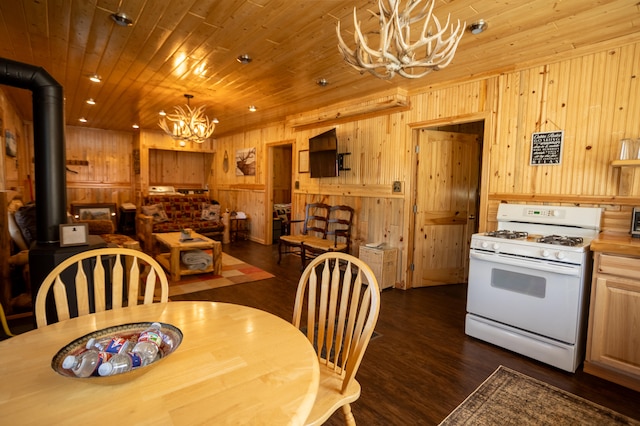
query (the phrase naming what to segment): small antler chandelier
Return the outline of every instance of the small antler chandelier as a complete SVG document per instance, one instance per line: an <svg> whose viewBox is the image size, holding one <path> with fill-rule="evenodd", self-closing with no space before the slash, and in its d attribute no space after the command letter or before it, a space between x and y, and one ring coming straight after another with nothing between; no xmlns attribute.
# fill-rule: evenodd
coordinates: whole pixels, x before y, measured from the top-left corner
<svg viewBox="0 0 640 426"><path fill-rule="evenodd" d="M166 115L166 117L161 118L158 124L168 135L177 140L202 143L213 134L215 127L215 122L211 121L204 113L206 106L202 106L192 109L188 101L195 96L188 94L183 94L187 101L186 110L179 106L174 107L175 113ZM174 124L171 130L165 120L168 120Z"/></svg>
<svg viewBox="0 0 640 426"><path fill-rule="evenodd" d="M342 38L340 32L340 21L337 25L338 46L346 62L361 72L367 71L380 79L391 79L396 73L406 78L420 78L433 71L437 71L449 65L453 57L466 26L466 22L461 25L459 19L456 27L450 24L450 14L445 25L441 26L440 21L432 14L435 0L428 0L414 16L410 16L423 0L408 0L402 12L399 11L400 0L378 0L379 13L368 11L379 19L380 29L364 35L361 31L357 16L356 8L354 7L355 49L349 48ZM413 42L411 38L412 25L424 19L422 26L416 25L420 36ZM370 38L380 40L377 51L369 46Z"/></svg>

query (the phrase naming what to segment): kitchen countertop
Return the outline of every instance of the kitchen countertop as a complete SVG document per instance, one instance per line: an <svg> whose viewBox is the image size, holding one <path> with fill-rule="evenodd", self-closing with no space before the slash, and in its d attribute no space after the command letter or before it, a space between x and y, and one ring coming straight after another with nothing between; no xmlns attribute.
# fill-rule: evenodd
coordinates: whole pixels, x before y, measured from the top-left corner
<svg viewBox="0 0 640 426"><path fill-rule="evenodd" d="M640 257L640 238L633 238L627 234L601 233L596 239L592 240L590 247L591 251L598 252L605 252L614 254L634 256Z"/></svg>

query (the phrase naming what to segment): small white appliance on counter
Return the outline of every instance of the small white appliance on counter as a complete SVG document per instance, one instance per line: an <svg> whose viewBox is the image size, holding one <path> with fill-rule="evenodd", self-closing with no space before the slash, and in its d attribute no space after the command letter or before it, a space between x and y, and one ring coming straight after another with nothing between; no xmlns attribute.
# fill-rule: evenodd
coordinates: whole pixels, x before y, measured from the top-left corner
<svg viewBox="0 0 640 426"><path fill-rule="evenodd" d="M505 204L500 204L498 210L498 230L484 234L473 234L471 241L466 321L465 326L466 334L570 372L575 372L584 357L585 341L591 271L590 241L600 232L602 210L598 208Z"/></svg>

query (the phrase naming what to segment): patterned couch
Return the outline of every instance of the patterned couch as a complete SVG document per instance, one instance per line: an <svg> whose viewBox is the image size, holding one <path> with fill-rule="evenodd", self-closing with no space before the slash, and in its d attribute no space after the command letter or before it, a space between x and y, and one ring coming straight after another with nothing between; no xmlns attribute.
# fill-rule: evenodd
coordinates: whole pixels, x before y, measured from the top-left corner
<svg viewBox="0 0 640 426"><path fill-rule="evenodd" d="M189 228L198 233L210 237L217 237L221 239L224 232L224 226L220 213L220 206L217 202L209 200L208 195L181 195L156 194L144 196L136 217L136 231L138 239L146 251L153 251L155 243L152 233L177 232L184 228Z"/></svg>

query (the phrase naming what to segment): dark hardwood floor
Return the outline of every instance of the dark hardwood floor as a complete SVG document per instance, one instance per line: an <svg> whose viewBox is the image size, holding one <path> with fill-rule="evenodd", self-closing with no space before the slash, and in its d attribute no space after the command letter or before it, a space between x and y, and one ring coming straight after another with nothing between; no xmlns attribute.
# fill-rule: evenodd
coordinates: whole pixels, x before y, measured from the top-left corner
<svg viewBox="0 0 640 426"><path fill-rule="evenodd" d="M464 335L464 321L466 297L466 284L407 290L387 289L381 295L382 306L376 330L381 336L371 341L357 375L362 387L362 395L353 406L354 417L360 425L434 425L439 423L501 364L634 418L640 420L640 393L584 373L581 367L574 375ZM284 256L281 264L277 265L277 245L265 246L247 241L222 246L224 252L273 273L277 278L185 295L173 300L209 300L242 304L265 310L291 321L296 286L300 275L298 256ZM344 424L341 412L336 412L327 424L332 426Z"/></svg>
<svg viewBox="0 0 640 426"><path fill-rule="evenodd" d="M376 330L381 336L371 341L357 375L362 387L362 395L352 406L356 421L361 425L437 425L501 364L629 416L640 420L640 393L584 373L581 367L574 375L464 335L464 321L466 297L466 284L404 290L386 289L381 296L382 306ZM300 259L295 256L284 256L281 265L277 264L277 245L265 246L247 241L222 246L224 252L273 273L275 278L174 297L171 300L207 300L241 304L265 310L290 321L292 317L295 291L300 274ZM344 425L342 414L338 411L326 424L331 425ZM28 329L30 325L12 324L12 330L19 332Z"/></svg>

